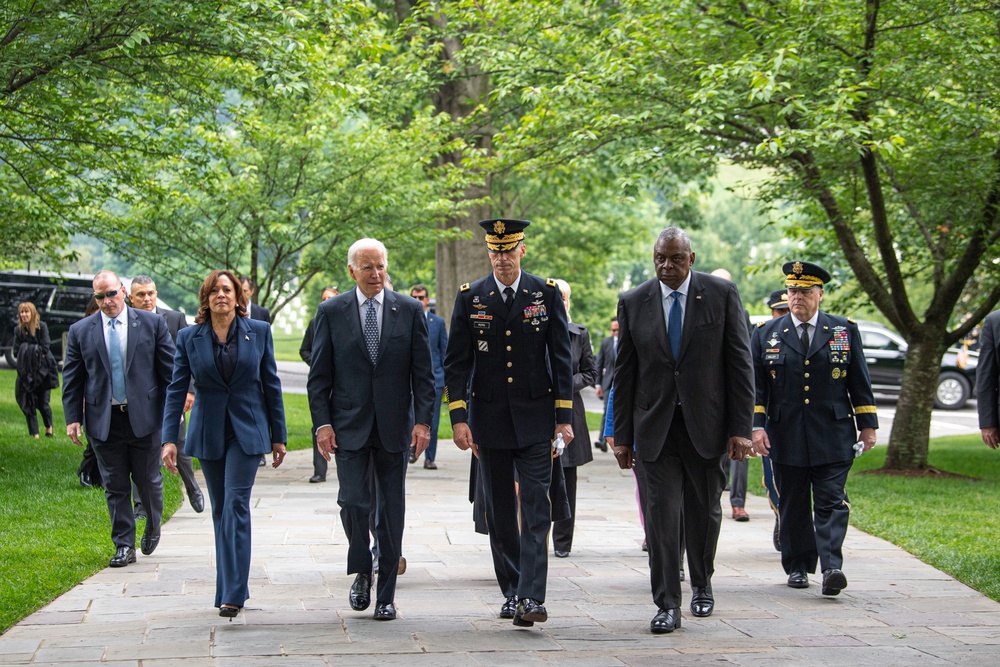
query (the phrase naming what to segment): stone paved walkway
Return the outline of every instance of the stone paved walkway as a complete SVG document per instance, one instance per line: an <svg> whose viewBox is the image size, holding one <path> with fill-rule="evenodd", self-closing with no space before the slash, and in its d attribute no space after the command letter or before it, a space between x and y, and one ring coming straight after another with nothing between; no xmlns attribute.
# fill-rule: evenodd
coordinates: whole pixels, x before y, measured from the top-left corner
<svg viewBox="0 0 1000 667"><path fill-rule="evenodd" d="M373 622L370 612L350 611L346 596L353 577L345 574L346 543L337 514L335 470L326 484L309 484L311 451L292 452L280 470L262 469L255 487L252 595L243 614L233 621L221 619L213 607L214 574L211 518L183 506L165 526L159 550L124 569L105 569L0 636L0 664L154 667L378 665L436 666L509 665L845 665L995 665L1000 663L1000 605L883 541L851 529L845 553L849 587L837 598L823 598L817 577L808 590L789 589L771 541L772 518L764 499L749 498L750 523L733 523L726 512L713 583L717 604L713 617L696 620L684 607L683 628L669 635L653 636L647 631L653 608L630 474L619 471L609 454L595 453L597 460L580 469L577 531L571 558L550 560L547 606L551 620L523 630L497 617L502 598L493 577L487 539L473 531L467 499L468 458L449 442L440 442L437 472L414 466L409 475L404 551L409 566L397 589L397 621Z"/></svg>

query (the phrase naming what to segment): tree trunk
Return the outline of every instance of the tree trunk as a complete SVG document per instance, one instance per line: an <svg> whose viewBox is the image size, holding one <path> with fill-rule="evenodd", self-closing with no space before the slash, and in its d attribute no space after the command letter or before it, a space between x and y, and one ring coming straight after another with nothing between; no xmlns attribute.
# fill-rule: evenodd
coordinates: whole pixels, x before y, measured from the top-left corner
<svg viewBox="0 0 1000 667"><path fill-rule="evenodd" d="M907 350L900 395L896 407L896 412L890 436L884 470L919 470L927 468L929 434L931 415L944 347L941 343L941 331L937 335L925 336L911 343Z"/></svg>

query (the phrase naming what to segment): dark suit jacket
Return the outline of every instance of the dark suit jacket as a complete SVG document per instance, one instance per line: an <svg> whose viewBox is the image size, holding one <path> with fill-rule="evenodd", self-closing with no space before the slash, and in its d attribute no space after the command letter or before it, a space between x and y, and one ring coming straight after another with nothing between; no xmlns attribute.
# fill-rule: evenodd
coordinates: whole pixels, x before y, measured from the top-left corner
<svg viewBox="0 0 1000 667"><path fill-rule="evenodd" d="M99 441L107 441L110 428L112 389L110 362L105 341L102 316L100 311L73 324L69 330L63 376L63 403L67 424L80 422L89 437ZM125 370L129 421L135 435L140 438L160 432L166 389L170 382L175 348L164 319L156 314L127 307L128 331Z"/></svg>
<svg viewBox="0 0 1000 667"><path fill-rule="evenodd" d="M653 462L659 457L679 401L691 442L703 458L714 458L726 453L729 436L751 437L754 399L753 373L744 310L736 287L732 282L699 272L691 272L691 281L685 307L679 358L674 359L669 349L659 280L653 279L623 294L618 305L619 333L618 357L615 368L614 429L616 445L635 445L638 459Z"/></svg>
<svg viewBox="0 0 1000 667"><path fill-rule="evenodd" d="M312 353L312 346L314 337L315 317L308 324L304 334L303 339L300 345L299 353L301 358L307 365L311 365Z"/></svg>
<svg viewBox="0 0 1000 667"><path fill-rule="evenodd" d="M264 321L270 324L271 320L271 316L269 310L255 303L250 303L250 319L261 321Z"/></svg>
<svg viewBox="0 0 1000 667"><path fill-rule="evenodd" d="M615 363L614 336L607 336L602 340L599 352L596 358L596 364L598 375L597 384L601 386L605 401L614 381L614 365Z"/></svg>
<svg viewBox="0 0 1000 667"><path fill-rule="evenodd" d="M593 452L586 421L586 413L581 391L586 387L593 386L598 377L598 370L591 347L589 332L584 325L571 322L567 325L570 333L573 377L573 421L574 439L568 443L564 452L559 458L562 467L578 467L593 460Z"/></svg>
<svg viewBox="0 0 1000 667"><path fill-rule="evenodd" d="M445 384L444 361L446 355L448 342L448 337L444 319L433 313L428 313L428 326L435 385L436 389L443 388Z"/></svg>
<svg viewBox="0 0 1000 667"><path fill-rule="evenodd" d="M272 443L283 443L287 440L280 381L277 375L270 325L237 316L238 358L236 367L230 382L225 382L216 367L210 322L182 329L178 335L173 377L168 389L163 421L162 442L177 442L180 419L190 382L194 382L196 399L189 416L185 454L202 459L217 460L225 456L225 423L228 416L241 448L247 455L266 454L272 452Z"/></svg>
<svg viewBox="0 0 1000 667"><path fill-rule="evenodd" d="M985 318L981 326L981 331L979 339L979 356L976 379L976 397L980 428L996 427L1000 425L998 418L998 403L1000 403L1000 366L998 358L1000 351L1000 311L994 311Z"/></svg>
<svg viewBox="0 0 1000 667"><path fill-rule="evenodd" d="M156 307L155 312L163 317L167 324L168 330L172 340L176 343L178 331L187 327L187 321L185 315L178 311L163 309Z"/></svg>
<svg viewBox="0 0 1000 667"><path fill-rule="evenodd" d="M355 288L321 303L315 321L312 359L307 387L314 430L326 424L333 426L338 448L348 451L361 449L367 441L374 424L384 448L391 452L408 451L412 424L410 413L411 399L415 421L430 426L435 395L426 317L421 304L413 298L384 289L381 333L376 363L372 363L365 343Z"/></svg>

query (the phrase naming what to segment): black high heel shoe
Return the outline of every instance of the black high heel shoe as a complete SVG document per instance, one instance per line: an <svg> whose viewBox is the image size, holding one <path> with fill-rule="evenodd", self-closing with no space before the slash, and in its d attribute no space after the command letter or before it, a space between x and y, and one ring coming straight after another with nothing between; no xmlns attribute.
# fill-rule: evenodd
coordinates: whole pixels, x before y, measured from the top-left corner
<svg viewBox="0 0 1000 667"><path fill-rule="evenodd" d="M240 607L226 605L222 605L219 610L219 614L221 617L230 618L230 619L236 617L239 613L241 609Z"/></svg>

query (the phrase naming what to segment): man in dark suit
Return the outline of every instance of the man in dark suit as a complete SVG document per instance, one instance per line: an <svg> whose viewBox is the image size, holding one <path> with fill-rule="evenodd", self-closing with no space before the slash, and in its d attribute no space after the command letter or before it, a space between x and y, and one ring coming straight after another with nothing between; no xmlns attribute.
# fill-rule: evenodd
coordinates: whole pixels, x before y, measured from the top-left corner
<svg viewBox="0 0 1000 667"><path fill-rule="evenodd" d="M1000 442L1000 418L998 418L998 405L1000 405L1000 361L997 356L1000 351L1000 311L994 311L984 319L979 336L979 356L976 379L977 391L977 408L982 439L986 445L993 449L997 449Z"/></svg>
<svg viewBox="0 0 1000 667"><path fill-rule="evenodd" d="M544 280L519 269L525 251L523 230L529 223L523 220L491 219L479 223L487 231L486 242L494 272L472 284L462 285L456 298L445 365L446 384L455 444L464 451L471 448L479 463L477 483L483 490L487 525L497 580L505 599L499 615L522 627L546 621L547 543L551 517L549 490L552 474L552 442L560 435L567 445L572 439L573 385L572 357L566 312L554 280ZM519 498L515 491L515 475L519 485Z"/></svg>
<svg viewBox="0 0 1000 667"><path fill-rule="evenodd" d="M185 315L180 312L157 307L157 290L153 279L147 275L137 275L132 280L130 286L130 305L134 308L161 315L166 322L171 339L176 344L178 331L186 327L187 323ZM193 382L187 394L178 433L176 465L186 490L189 501L196 512L201 513L204 509L204 497L194 473L192 458L184 453L185 433L185 413L189 412L194 400ZM133 485L133 497L137 498L136 490ZM136 500L138 514L139 504L142 501Z"/></svg>
<svg viewBox="0 0 1000 667"><path fill-rule="evenodd" d="M618 318L614 317L611 321L610 334L602 340L596 362L599 376L598 383L595 387L595 393L604 403L604 413L601 424L607 422L607 401L614 379L614 367L617 354L617 349L619 329ZM594 442L594 447L606 452L608 448L606 440L602 437Z"/></svg>
<svg viewBox="0 0 1000 667"><path fill-rule="evenodd" d="M251 278L247 276L240 276L239 278L244 291L250 301L250 319L271 322L271 316L269 310L252 300L257 288L256 282Z"/></svg>
<svg viewBox="0 0 1000 667"><path fill-rule="evenodd" d="M436 393L434 406L433 421L431 425L430 442L424 454L424 469L438 469L435 461L441 405L445 383L444 360L447 349L448 337L444 320L430 310L430 299L427 287L421 284L417 284L410 288L410 295L422 304L427 318ZM417 459L415 449L411 448L409 463L415 463Z"/></svg>
<svg viewBox="0 0 1000 667"><path fill-rule="evenodd" d="M695 259L687 233L675 227L661 231L654 247L655 278L621 295L618 307L620 335L615 373L614 420L614 452L621 468L631 468L634 456L641 460L646 479L645 518L653 599L658 609L649 627L653 633L668 633L681 626L681 529L685 534L692 591L691 610L696 617L710 616L715 606L711 582L722 514L720 499L725 482L724 465L726 458L744 460L750 453L753 400L753 377L745 313L735 284L704 273L690 271Z"/></svg>
<svg viewBox="0 0 1000 667"><path fill-rule="evenodd" d="M757 325L751 342L756 384L753 440L755 453L770 457L779 496L781 560L791 588L809 587L808 573L815 573L817 560L821 563L823 595L837 595L848 583L842 569L842 546L848 526L850 509L845 484L855 457L875 446L878 424L876 408L859 331L854 321L818 310L829 275L821 266L796 260L783 266L790 313Z"/></svg>
<svg viewBox="0 0 1000 667"><path fill-rule="evenodd" d="M325 483L328 467L327 460L321 455L317 447L314 432L313 437L313 457L314 475L309 479L309 483ZM315 318L312 318L307 326L299 351L300 356L307 365L311 365L312 353L312 347L314 335ZM339 294L339 291L335 285L322 289L321 296L321 303Z"/></svg>
<svg viewBox="0 0 1000 667"><path fill-rule="evenodd" d="M374 469L379 556L375 620L395 619L394 599L404 522L405 477L410 446L420 453L427 447L432 416L434 389L427 325L421 305L415 299L384 289L388 254L383 244L375 239L360 239L348 251L348 270L358 287L321 303L316 316L312 358L307 388L318 449L327 460L336 455L341 517L349 542L347 573L357 573L349 595L350 606L358 612L369 607L373 564L370 550L369 521L372 503L369 481Z"/></svg>
<svg viewBox="0 0 1000 667"><path fill-rule="evenodd" d="M68 436L77 446L81 446L82 424L93 447L102 473L111 523L112 540L117 548L109 566L122 568L135 561L135 520L132 507L130 481L134 481L147 512L147 521L141 544L143 555L150 555L159 543L163 496L160 456L160 433L166 388L170 382L175 348L162 316L125 307L125 290L118 276L112 271L102 270L94 277L93 286L100 311L73 324L69 329L63 377L63 400Z"/></svg>

